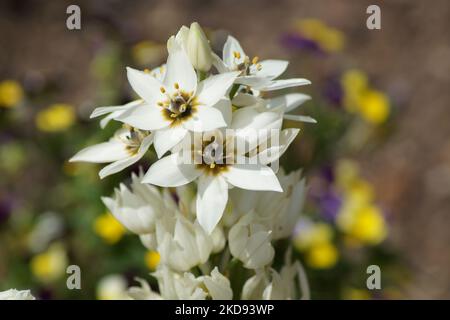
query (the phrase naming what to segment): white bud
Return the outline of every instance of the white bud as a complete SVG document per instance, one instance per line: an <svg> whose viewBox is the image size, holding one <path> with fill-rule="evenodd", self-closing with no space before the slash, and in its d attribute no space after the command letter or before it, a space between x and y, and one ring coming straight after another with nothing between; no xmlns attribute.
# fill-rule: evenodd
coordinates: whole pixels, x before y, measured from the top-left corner
<svg viewBox="0 0 450 320"><path fill-rule="evenodd" d="M190 60L195 69L206 72L211 68L212 64L212 51L208 40L202 29L198 23L194 22L190 26L186 49Z"/></svg>

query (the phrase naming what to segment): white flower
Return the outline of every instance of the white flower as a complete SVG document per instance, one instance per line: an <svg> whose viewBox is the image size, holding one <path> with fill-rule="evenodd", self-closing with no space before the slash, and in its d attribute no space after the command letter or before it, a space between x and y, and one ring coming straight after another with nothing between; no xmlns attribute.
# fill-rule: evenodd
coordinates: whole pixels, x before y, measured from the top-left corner
<svg viewBox="0 0 450 320"><path fill-rule="evenodd" d="M260 163L252 163L243 154L231 155L236 158L229 164L225 158L230 155L224 154L221 163L203 156L198 165L193 161L186 161L185 149L160 159L150 167L142 181L164 187L174 187L186 184L198 178L198 185L196 205L197 218L201 226L210 234L218 223L223 213L228 200L228 187L233 186L250 190L268 190L281 192L282 190L275 174L270 167ZM227 143L239 140L248 145L256 145L259 136L248 134L252 132L260 133L265 128L279 129L282 120L279 113L271 112L259 113L251 109L235 111L231 125L235 133L234 139L223 139L223 149L227 150ZM205 147L202 143L199 150L189 150L193 157L205 154ZM223 136L222 132L215 132L211 137ZM250 149L246 148L242 152Z"/></svg>
<svg viewBox="0 0 450 320"><path fill-rule="evenodd" d="M35 297L31 294L30 290L24 290L11 289L4 291L0 292L0 300L35 300Z"/></svg>
<svg viewBox="0 0 450 320"><path fill-rule="evenodd" d="M105 115L108 115L99 122L102 129L112 120L118 117L127 111L137 106L141 105L145 103L143 99L137 99L139 100L132 101L123 105L111 106L107 106L99 107L94 110L90 116L90 119ZM164 78L166 69L166 65L164 64L149 71L145 70L143 71L151 76L152 76L159 81L162 81Z"/></svg>
<svg viewBox="0 0 450 320"><path fill-rule="evenodd" d="M239 107L253 107L260 111L269 111L280 110L283 114L283 118L287 120L311 123L316 123L317 121L313 118L309 116L286 114L301 106L305 102L311 99L311 97L305 94L299 93L291 93L268 99L264 99L256 94L254 90L252 94L243 92L239 92L232 100L232 105Z"/></svg>
<svg viewBox="0 0 450 320"><path fill-rule="evenodd" d="M240 219L230 230L228 237L230 251L232 256L242 261L245 268L254 269L262 268L270 263L274 256L274 249L271 244L271 231L268 231L264 225L255 222L253 212L249 212Z"/></svg>
<svg viewBox="0 0 450 320"><path fill-rule="evenodd" d="M233 293L230 285L230 281L224 276L219 272L216 266L212 271L210 276L204 276L203 279L204 284L207 289L209 294L213 300L231 300L233 297Z"/></svg>
<svg viewBox="0 0 450 320"><path fill-rule="evenodd" d="M198 223L193 223L178 214L175 218L165 216L156 222L156 234L157 250L161 258L161 264L170 266L173 270L182 271L187 271L193 267L204 263L208 260L213 248L213 242L211 238Z"/></svg>
<svg viewBox="0 0 450 320"><path fill-rule="evenodd" d="M301 214L305 198L305 180L301 179L301 170L295 171L286 175L282 169L277 175L282 187L285 192L281 193L267 192L240 191L232 190L230 196L236 216L242 216L254 209L256 221L266 226L267 230L272 231L272 239L276 240L288 237L293 234L293 230Z"/></svg>
<svg viewBox="0 0 450 320"><path fill-rule="evenodd" d="M195 69L206 72L211 68L212 64L212 51L207 38L199 24L197 22L193 22L190 27L187 42L187 52L191 62Z"/></svg>
<svg viewBox="0 0 450 320"><path fill-rule="evenodd" d="M106 206L119 222L132 232L141 235L152 233L155 231L155 221L164 214L175 214L176 209L176 205L174 201L167 192L163 195L158 189L150 185L141 183L142 176L132 175L131 190L121 183L119 189L115 189L115 198L103 197L102 199Z"/></svg>
<svg viewBox="0 0 450 320"><path fill-rule="evenodd" d="M197 84L197 76L185 52L176 42L169 55L167 65L167 71L162 82L145 73L131 68L127 68L129 82L138 95L145 100L144 104L135 107L120 115L116 119L143 130L157 130L155 134L155 149L159 157L182 140L189 131L201 132L227 126L223 113L231 113L231 106L229 101L221 101L227 91L237 76L237 72L230 72L212 76Z"/></svg>
<svg viewBox="0 0 450 320"><path fill-rule="evenodd" d="M215 67L222 73L232 71L236 71L240 72L239 76L234 83L245 85L260 91L269 91L310 84L309 80L301 78L288 79L282 80L274 80L278 77L287 69L288 62L284 60L264 60L259 62L258 57L251 59L247 56L238 41L233 36L229 36L224 46L223 51L222 61L219 57L215 56Z"/></svg>
<svg viewBox="0 0 450 320"><path fill-rule="evenodd" d="M114 136L109 141L88 147L80 151L68 161L73 162L113 163L106 166L99 172L99 176L103 178L107 176L118 172L140 160L153 142L153 134L148 132L131 128L122 128L116 132Z"/></svg>
<svg viewBox="0 0 450 320"><path fill-rule="evenodd" d="M158 281L160 294L163 299L172 300L203 300L207 298L207 293L202 287L202 278L196 278L193 274L186 272L182 275L169 269L169 268L163 266L152 274Z"/></svg>
<svg viewBox="0 0 450 320"><path fill-rule="evenodd" d="M160 300L162 299L161 295L153 291L152 290L149 285L148 282L143 279L136 277L135 280L140 283L140 287L136 286L130 287L128 290L128 296L133 299L136 300Z"/></svg>
<svg viewBox="0 0 450 320"><path fill-rule="evenodd" d="M306 278L305 272L299 261L292 263L291 258L292 253L290 248L286 251L285 262L279 273L272 268L266 269L256 270L256 274L247 280L243 287L242 294L242 299L247 300L257 300L255 299L272 300L301 299L309 299L309 285Z"/></svg>
<svg viewBox="0 0 450 320"><path fill-rule="evenodd" d="M102 300L129 300L129 296L127 294L127 283L126 279L122 276L118 274L111 274L101 278L97 286L97 299Z"/></svg>

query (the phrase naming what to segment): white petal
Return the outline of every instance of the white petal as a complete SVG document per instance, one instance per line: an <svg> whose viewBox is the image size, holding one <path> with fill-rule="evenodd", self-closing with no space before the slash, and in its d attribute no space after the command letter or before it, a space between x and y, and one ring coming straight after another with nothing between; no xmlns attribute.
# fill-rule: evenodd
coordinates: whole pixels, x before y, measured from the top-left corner
<svg viewBox="0 0 450 320"><path fill-rule="evenodd" d="M258 71L254 65L252 65L252 74L254 74L260 77L266 77L272 79L276 78L282 74L286 69L288 65L288 61L284 60L276 60L273 59L269 60L264 60L258 63L261 67Z"/></svg>
<svg viewBox="0 0 450 320"><path fill-rule="evenodd" d="M221 111L213 107L199 105L197 110L192 117L183 123L183 127L191 131L197 132L201 132L213 130L218 128L225 127L227 124Z"/></svg>
<svg viewBox="0 0 450 320"><path fill-rule="evenodd" d="M229 35L223 49L223 60L225 64L229 67L231 67L235 65L235 63L239 63L238 64L243 62L245 57L245 53L237 39L236 40L233 36ZM235 59L234 55L234 51L240 53L240 59Z"/></svg>
<svg viewBox="0 0 450 320"><path fill-rule="evenodd" d="M221 218L228 200L228 185L224 178L220 176L202 175L199 179L198 185L197 204L197 219L200 224L208 234L211 234Z"/></svg>
<svg viewBox="0 0 450 320"><path fill-rule="evenodd" d="M131 157L116 161L104 167L99 173L100 178L102 179L109 175L119 172L124 169L130 166L140 160L153 142L153 134L148 135L142 142L140 147L137 153Z"/></svg>
<svg viewBox="0 0 450 320"><path fill-rule="evenodd" d="M258 88L266 86L271 84L271 79L270 79L266 77L262 77L251 75L253 76L242 76L237 78L235 82L236 83L252 87Z"/></svg>
<svg viewBox="0 0 450 320"><path fill-rule="evenodd" d="M289 120L301 122L312 123L317 123L317 120L309 116L295 115L293 115L287 114L283 116L284 119Z"/></svg>
<svg viewBox="0 0 450 320"><path fill-rule="evenodd" d="M154 163L147 172L142 180L143 183L149 183L164 187L177 187L189 183L198 177L201 173L201 171L196 169L195 164L189 164L183 163L183 158L179 153L175 153L161 159Z"/></svg>
<svg viewBox="0 0 450 320"><path fill-rule="evenodd" d="M143 104L126 111L117 117L116 116L116 120L126 123L134 127L144 130L156 130L164 128L170 125L171 121L165 118L163 114L163 108L155 104L151 105L147 104Z"/></svg>
<svg viewBox="0 0 450 320"><path fill-rule="evenodd" d="M278 180L278 179L272 169L266 166L258 164L236 164L228 167L230 168L222 174L227 180L231 184L235 186L243 189L252 190L259 190L276 191L281 192L283 191Z"/></svg>
<svg viewBox="0 0 450 320"><path fill-rule="evenodd" d="M279 138L279 145L275 145L271 146L270 144L275 142L271 141L267 149L263 150L254 156L258 158L258 163L267 164L272 162L280 158L284 153L295 138L299 134L300 129L294 128L290 128L281 131Z"/></svg>
<svg viewBox="0 0 450 320"><path fill-rule="evenodd" d="M307 85L312 84L309 80L301 78L295 78L291 79L275 80L268 85L258 88L262 91L271 91L276 90L293 87Z"/></svg>
<svg viewBox="0 0 450 320"><path fill-rule="evenodd" d="M284 111L287 112L291 111L303 104L306 101L310 100L311 98L310 96L305 94L299 93L292 93L288 94L277 97L267 100L267 107L268 109L272 109L277 107L281 105L284 105Z"/></svg>
<svg viewBox="0 0 450 320"><path fill-rule="evenodd" d="M169 150L179 143L185 136L187 132L185 128L181 126L177 126L177 127L162 129L155 132L155 137L154 146L159 159Z"/></svg>
<svg viewBox="0 0 450 320"><path fill-rule="evenodd" d="M108 142L106 142L90 146L80 151L69 160L69 162L84 162L101 163L105 163L117 161L126 158L130 157L130 153L126 149L126 145L122 142L113 138Z"/></svg>
<svg viewBox="0 0 450 320"><path fill-rule="evenodd" d="M224 121L225 119L226 125L226 126L230 126L232 121L232 107L231 103L229 99L221 99L213 106L214 108L219 110L222 114Z"/></svg>
<svg viewBox="0 0 450 320"><path fill-rule="evenodd" d="M240 92L234 96L232 100L232 104L239 107L254 106L252 105L263 103L262 99L251 94L244 93Z"/></svg>
<svg viewBox="0 0 450 320"><path fill-rule="evenodd" d="M231 300L233 296L232 290L230 286L230 281L224 276L219 272L216 266L211 273L211 276L205 276L204 283L210 295L213 300Z"/></svg>
<svg viewBox="0 0 450 320"><path fill-rule="evenodd" d="M151 104L156 101L160 101L163 97L160 89L162 85L156 78L147 73L128 67L127 68L127 76L130 84L135 92L142 98L146 101Z"/></svg>
<svg viewBox="0 0 450 320"><path fill-rule="evenodd" d="M136 106L142 103L144 101L142 100L136 100L134 101L133 101L123 105L111 106L98 107L94 109L90 116L91 119L94 118L110 113L121 110L125 110L131 107Z"/></svg>
<svg viewBox="0 0 450 320"><path fill-rule="evenodd" d="M222 98L223 98L227 91L233 83L237 76L239 72L228 72L212 76L204 80L199 84L196 96L200 105L204 105L211 106L215 104Z"/></svg>
<svg viewBox="0 0 450 320"><path fill-rule="evenodd" d="M214 53L212 53L213 61L213 65L215 66L219 73L223 73L231 71L225 64L220 57L219 57Z"/></svg>
<svg viewBox="0 0 450 320"><path fill-rule="evenodd" d="M197 84L197 77L194 69L186 53L179 44L175 43L171 49L167 62L167 69L166 74L164 80L164 84L167 90L171 91L171 92L175 90L174 86L176 82L181 89L188 92L195 91Z"/></svg>

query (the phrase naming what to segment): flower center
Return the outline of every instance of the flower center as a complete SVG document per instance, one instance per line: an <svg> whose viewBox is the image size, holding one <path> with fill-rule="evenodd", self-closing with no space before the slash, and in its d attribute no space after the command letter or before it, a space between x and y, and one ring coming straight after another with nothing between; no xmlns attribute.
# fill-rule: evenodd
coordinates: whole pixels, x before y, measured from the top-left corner
<svg viewBox="0 0 450 320"><path fill-rule="evenodd" d="M250 68L253 64L258 72L262 69L262 66L259 62L258 64L259 58L258 56L253 57L253 59L251 59L247 56L244 57L243 61L241 61L241 56L240 52L234 50L233 54L235 62L235 70L241 72L240 76L247 76L251 74L251 70Z"/></svg>
<svg viewBox="0 0 450 320"><path fill-rule="evenodd" d="M175 90L172 94L167 93L163 87L160 88L161 92L166 95L166 100L158 102L158 105L164 109L162 111L165 118L171 121L171 126L174 126L189 118L195 113L197 104L196 99L193 92L187 92L180 89L178 84L176 83L174 84Z"/></svg>
<svg viewBox="0 0 450 320"><path fill-rule="evenodd" d="M126 149L130 154L131 155L135 155L138 151L141 144L144 138L148 135L147 131L140 130L127 125L124 125L124 130L126 130L116 136L116 137L126 145Z"/></svg>

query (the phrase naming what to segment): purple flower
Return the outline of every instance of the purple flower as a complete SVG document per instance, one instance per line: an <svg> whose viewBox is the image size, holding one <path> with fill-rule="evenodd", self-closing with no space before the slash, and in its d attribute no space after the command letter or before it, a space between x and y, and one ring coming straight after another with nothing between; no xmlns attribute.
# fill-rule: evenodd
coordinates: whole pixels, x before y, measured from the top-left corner
<svg viewBox="0 0 450 320"><path fill-rule="evenodd" d="M321 56L325 55L325 53L315 41L303 37L300 35L291 33L283 36L281 40L282 44L286 47L290 49L296 49L309 51Z"/></svg>

